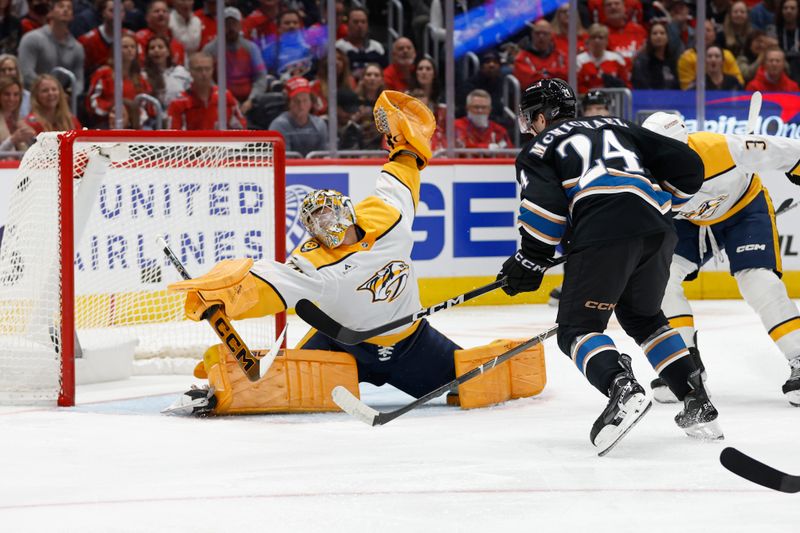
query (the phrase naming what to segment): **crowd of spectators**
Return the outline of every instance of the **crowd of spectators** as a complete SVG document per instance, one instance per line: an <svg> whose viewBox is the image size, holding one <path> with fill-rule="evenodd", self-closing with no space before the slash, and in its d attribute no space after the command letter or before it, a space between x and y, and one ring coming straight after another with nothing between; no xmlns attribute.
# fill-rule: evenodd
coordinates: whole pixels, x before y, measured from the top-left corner
<svg viewBox="0 0 800 533"><path fill-rule="evenodd" d="M165 117L166 127L178 129L213 129L219 125L217 99L225 100L227 128L270 128L284 133L288 150L300 154L329 149L327 119L329 108L326 3L315 0L226 0L223 35L217 35L216 0L124 0L121 70L125 128L154 128L158 116ZM461 72L466 63L458 62L455 110L456 148L512 148L514 123L503 110L503 79L513 73L523 88L544 77L567 77L570 60L576 65L578 92L619 87L635 89L694 89L697 62L695 0L579 0L576 57L568 58L569 15L566 3L548 17L530 21L520 32L494 47L479 51L479 69L470 75ZM24 150L39 132L82 126L101 129L114 127L118 121L114 115L113 0L0 0L0 151ZM371 108L383 88L410 93L430 106L440 126L433 138L434 149L446 147L443 66L422 53L427 23L441 19L441 2L402 0L407 12L403 34L389 40L386 23L386 0L335 0L338 148L369 151L384 147L372 121ZM707 90L797 91L800 78L800 28L798 24L798 0L707 0L708 18L704 27ZM225 46L227 94L218 94L214 78L218 46ZM481 5L490 10L494 0L459 0L457 9L464 10ZM71 111L71 97L79 104Z"/></svg>

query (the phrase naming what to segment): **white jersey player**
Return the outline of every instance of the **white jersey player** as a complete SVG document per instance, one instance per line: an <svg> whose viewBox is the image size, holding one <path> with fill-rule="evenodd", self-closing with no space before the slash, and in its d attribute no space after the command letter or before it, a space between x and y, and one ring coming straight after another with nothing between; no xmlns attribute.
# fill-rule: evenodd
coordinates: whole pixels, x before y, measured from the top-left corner
<svg viewBox="0 0 800 533"><path fill-rule="evenodd" d="M238 319L269 315L292 308L302 298L316 301L321 309L342 325L355 330L369 330L420 310L417 276L411 258L413 243L412 226L419 200L420 174L431 156L430 139L436 125L433 115L421 101L399 92L383 91L375 105L375 118L378 129L386 135L391 152L379 175L374 194L354 205L348 197L332 189L311 192L302 203L301 220L312 236L283 263L272 261L230 260L219 263L205 276L171 285L169 289L187 291L186 313L191 318L198 320L210 303L222 303L228 316ZM267 374L255 383L247 380L228 350L219 345L210 348L194 375L208 378L211 391L189 390L184 399L208 399L208 404L193 402L188 412L240 413L337 410L329 396L333 386L344 385L357 395L359 381L380 385L388 383L417 398L449 382L462 373L510 348L508 340L465 351L422 319L354 346L347 346L313 329L292 349L279 356ZM544 386L544 362L540 347L514 358L523 364L508 365L499 372L506 376L498 381L461 385L457 395L462 407L477 407L516 397L536 395Z"/></svg>
<svg viewBox="0 0 800 533"><path fill-rule="evenodd" d="M704 263L724 249L730 262L730 269L745 300L756 311L770 336L789 362L791 373L782 390L792 405L800 406L800 314L797 307L790 299L781 278L782 271L774 209L767 190L758 175L759 171L775 170L784 172L793 183L800 185L800 142L788 138L757 135L728 135L706 132L687 134L685 126L679 117L658 111L642 124L646 128L689 144L702 157L705 167L705 181L700 191L682 205L675 222L679 237L671 267L670 277L663 303L663 309L672 327L679 331L701 367L692 312L681 284L687 278L692 279ZM660 378L652 383L658 401L674 401Z"/></svg>

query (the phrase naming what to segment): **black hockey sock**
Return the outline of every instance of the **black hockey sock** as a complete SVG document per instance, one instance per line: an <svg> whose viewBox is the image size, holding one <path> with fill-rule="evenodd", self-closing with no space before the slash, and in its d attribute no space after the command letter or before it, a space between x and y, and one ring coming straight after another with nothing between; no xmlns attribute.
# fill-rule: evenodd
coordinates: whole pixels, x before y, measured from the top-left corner
<svg viewBox="0 0 800 533"><path fill-rule="evenodd" d="M691 356L685 356L668 365L659 375L666 383L670 389L680 401L691 391L690 387L688 383L688 376L698 368L694 360Z"/></svg>
<svg viewBox="0 0 800 533"><path fill-rule="evenodd" d="M619 352L612 350L606 350L595 355L589 360L586 370L586 377L591 384L600 391L603 395L608 396L608 392L615 377L624 370L619 363Z"/></svg>

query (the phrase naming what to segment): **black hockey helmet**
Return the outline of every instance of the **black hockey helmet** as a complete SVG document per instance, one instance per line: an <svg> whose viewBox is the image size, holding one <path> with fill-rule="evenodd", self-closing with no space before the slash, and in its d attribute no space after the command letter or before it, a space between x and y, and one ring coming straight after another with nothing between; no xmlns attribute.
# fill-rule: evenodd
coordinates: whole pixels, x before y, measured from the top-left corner
<svg viewBox="0 0 800 533"><path fill-rule="evenodd" d="M519 112L519 125L522 133L534 133L532 125L537 115L541 112L548 124L555 119L564 119L575 118L577 114L577 101L574 91L566 81L556 78L540 80L527 88L522 94Z"/></svg>
<svg viewBox="0 0 800 533"><path fill-rule="evenodd" d="M610 105L610 100L607 95L607 94L600 90L596 89L592 89L586 93L582 101L582 106L584 109L590 106L595 105L599 105L609 109Z"/></svg>

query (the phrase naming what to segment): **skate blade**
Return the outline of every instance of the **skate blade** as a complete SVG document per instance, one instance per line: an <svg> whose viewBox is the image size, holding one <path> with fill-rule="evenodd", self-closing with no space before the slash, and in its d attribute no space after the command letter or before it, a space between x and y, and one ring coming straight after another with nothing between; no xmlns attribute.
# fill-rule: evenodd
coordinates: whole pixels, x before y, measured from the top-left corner
<svg viewBox="0 0 800 533"><path fill-rule="evenodd" d="M597 455L601 457L609 453L614 447L638 422L649 410L652 406L652 402L646 395L637 394L628 401L625 406L627 414L620 425L612 432L605 434L601 431L597 439L595 444L599 450Z"/></svg>
<svg viewBox="0 0 800 533"><path fill-rule="evenodd" d="M169 406L161 410L161 414L165 414L183 416L188 416L192 415L196 407L201 407L208 404L208 399L202 398L187 401L186 395L182 395L178 399Z"/></svg>
<svg viewBox="0 0 800 533"><path fill-rule="evenodd" d="M785 393L786 398L791 405L795 407L800 407L800 390L795 390L797 391L792 391Z"/></svg>
<svg viewBox="0 0 800 533"><path fill-rule="evenodd" d="M724 435L717 420L705 423L700 423L684 429L685 433L689 436L702 441L713 441L724 440Z"/></svg>

